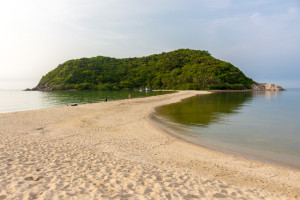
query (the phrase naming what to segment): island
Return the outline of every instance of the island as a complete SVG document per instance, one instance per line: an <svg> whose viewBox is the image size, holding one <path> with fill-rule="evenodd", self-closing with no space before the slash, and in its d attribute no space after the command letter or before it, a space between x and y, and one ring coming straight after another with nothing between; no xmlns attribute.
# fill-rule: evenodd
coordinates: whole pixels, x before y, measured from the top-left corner
<svg viewBox="0 0 300 200"><path fill-rule="evenodd" d="M211 56L208 51L185 49L179 49L174 51L137 58L123 58L119 59L115 58L100 56L89 58L83 58L66 61L65 63L61 64L41 78L40 82L33 90L47 91L54 90L122 90L126 89L128 90L149 88L154 89L185 90L204 90L225 89L236 90L251 89L256 82L249 78L240 70L228 62L222 61Z"/></svg>

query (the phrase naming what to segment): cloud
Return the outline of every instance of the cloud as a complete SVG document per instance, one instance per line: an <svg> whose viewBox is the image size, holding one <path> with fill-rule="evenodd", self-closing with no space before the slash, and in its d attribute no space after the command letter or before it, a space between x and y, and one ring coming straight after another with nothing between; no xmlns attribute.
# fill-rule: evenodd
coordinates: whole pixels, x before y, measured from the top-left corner
<svg viewBox="0 0 300 200"><path fill-rule="evenodd" d="M300 52L299 1L263 0L244 1L232 0L147 0L143 1L133 0L54 0L50 1L28 0L13 0L9 1L0 1L0 22L1 26L0 39L0 82L5 77L31 77L34 71L33 86L37 83L41 76L61 63L69 59L102 55L116 57L123 57L142 56L182 48L202 49L210 51L215 57L231 62L251 76L262 78L279 77L281 68L286 66L287 72L281 74L288 78L289 71L295 74L299 61L298 56Z"/></svg>
<svg viewBox="0 0 300 200"><path fill-rule="evenodd" d="M290 7L292 8L289 8L288 13L293 16L294 14L295 16L298 12L298 8L294 7Z"/></svg>
<svg viewBox="0 0 300 200"><path fill-rule="evenodd" d="M250 20L255 24L260 24L262 20L261 17L260 13L256 13L258 12L255 13L250 16Z"/></svg>

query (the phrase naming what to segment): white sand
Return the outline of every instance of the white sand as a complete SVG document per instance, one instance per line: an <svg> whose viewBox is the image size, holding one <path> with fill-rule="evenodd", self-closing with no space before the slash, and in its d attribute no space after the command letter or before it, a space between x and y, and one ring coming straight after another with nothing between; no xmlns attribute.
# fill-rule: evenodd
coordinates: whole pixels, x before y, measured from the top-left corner
<svg viewBox="0 0 300 200"><path fill-rule="evenodd" d="M167 134L155 126L148 120L148 116L156 106L179 101L190 96L208 93L197 91L182 91L177 93L165 95L103 103L81 105L77 107L66 107L2 114L0 116L0 199L166 199L296 199L300 198L300 171L250 160L214 151L188 143Z"/></svg>

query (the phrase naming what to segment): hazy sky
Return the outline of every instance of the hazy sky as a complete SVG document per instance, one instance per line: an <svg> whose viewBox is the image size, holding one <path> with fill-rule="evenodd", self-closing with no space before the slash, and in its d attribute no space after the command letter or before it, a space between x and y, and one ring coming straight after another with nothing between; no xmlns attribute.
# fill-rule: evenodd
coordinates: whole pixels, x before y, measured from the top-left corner
<svg viewBox="0 0 300 200"><path fill-rule="evenodd" d="M300 87L300 0L25 0L0 0L0 89L21 89L35 87L42 76L59 64L71 59L101 55L113 57L137 57L160 53L182 48L187 48L201 50L207 50L216 58L230 62L239 68L248 76L259 82L271 82L287 87Z"/></svg>

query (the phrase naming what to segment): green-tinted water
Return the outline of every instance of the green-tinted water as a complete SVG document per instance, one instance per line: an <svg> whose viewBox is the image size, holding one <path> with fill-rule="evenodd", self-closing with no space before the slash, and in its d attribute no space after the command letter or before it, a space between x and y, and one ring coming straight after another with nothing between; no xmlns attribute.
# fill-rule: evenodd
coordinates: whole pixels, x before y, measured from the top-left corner
<svg viewBox="0 0 300 200"><path fill-rule="evenodd" d="M131 98L143 97L157 95L165 94L171 92L161 91L144 92L134 91L105 91L101 92L95 91L86 91L82 92L76 91L53 91L49 92L33 91L8 91L2 90L0 93L0 113L12 112L17 111L32 110L44 108L55 107L70 104L82 104L99 102L103 102L106 96L108 99L108 101L124 99L128 99L130 94Z"/></svg>
<svg viewBox="0 0 300 200"><path fill-rule="evenodd" d="M162 124L165 129L178 137L190 142L234 154L241 155L246 157L284 165L300 169L300 108L299 104L300 100L300 90L289 90L284 92L263 92L257 93L247 92L215 93L207 95L200 95L192 98L186 99L179 103L167 105L157 108L155 113L152 118Z"/></svg>

